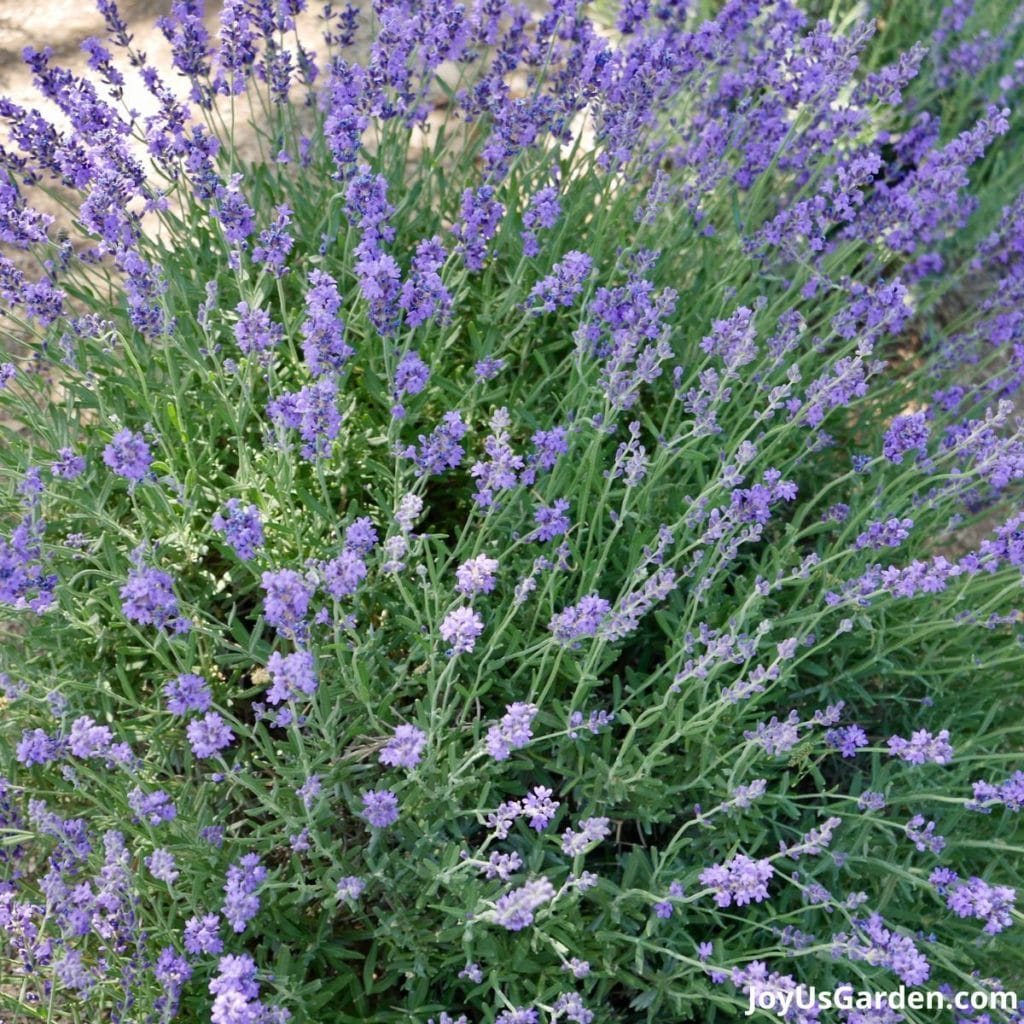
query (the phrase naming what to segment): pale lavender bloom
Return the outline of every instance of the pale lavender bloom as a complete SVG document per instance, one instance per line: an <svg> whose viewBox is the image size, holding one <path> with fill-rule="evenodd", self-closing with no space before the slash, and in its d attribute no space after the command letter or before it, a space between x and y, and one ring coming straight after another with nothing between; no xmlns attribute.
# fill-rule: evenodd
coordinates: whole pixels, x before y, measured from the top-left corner
<svg viewBox="0 0 1024 1024"><path fill-rule="evenodd" d="M221 750L231 745L235 735L217 712L209 712L200 720L193 720L187 727L186 732L194 754L198 758L217 756Z"/></svg>
<svg viewBox="0 0 1024 1024"><path fill-rule="evenodd" d="M450 612L442 622L440 628L440 634L443 640L452 644L448 654L452 656L462 653L468 653L473 651L477 639L483 631L484 625L482 618L470 607L463 607Z"/></svg>
<svg viewBox="0 0 1024 1024"><path fill-rule="evenodd" d="M611 830L609 818L604 817L593 817L580 821L579 826L579 832L569 829L563 833L562 844L562 851L568 856L576 856L584 852L591 843L599 841L608 836Z"/></svg>
<svg viewBox="0 0 1024 1024"><path fill-rule="evenodd" d="M83 759L104 754L114 738L109 727L97 725L91 717L82 716L73 721L68 740L69 751L75 756Z"/></svg>
<svg viewBox="0 0 1024 1024"><path fill-rule="evenodd" d="M385 828L395 823L399 817L398 801L396 795L391 790L367 790L360 796L364 806L363 816L372 827L379 828Z"/></svg>
<svg viewBox="0 0 1024 1024"><path fill-rule="evenodd" d="M308 777L302 785L296 791L307 811L311 809L314 801L321 791L321 779L319 775L312 774Z"/></svg>
<svg viewBox="0 0 1024 1024"><path fill-rule="evenodd" d="M472 596L482 593L489 593L494 590L496 581L495 573L499 565L498 560L490 558L486 554L481 554L459 566L456 571L458 583L455 590L467 596Z"/></svg>
<svg viewBox="0 0 1024 1024"><path fill-rule="evenodd" d="M747 785L740 785L733 789L730 795L730 800L735 807L745 809L750 807L753 802L763 796L766 791L767 783L766 779L757 779Z"/></svg>
<svg viewBox="0 0 1024 1024"><path fill-rule="evenodd" d="M153 876L157 879L165 882L169 885L173 884L179 875L174 856L168 851L161 848L156 848L151 855L145 858L145 862Z"/></svg>
<svg viewBox="0 0 1024 1024"><path fill-rule="evenodd" d="M279 652L273 652L266 666L272 680L272 686L267 690L266 698L268 702L275 705L296 698L300 695L310 696L316 691L317 683L313 655L308 651L300 650L283 657Z"/></svg>
<svg viewBox="0 0 1024 1024"><path fill-rule="evenodd" d="M479 361L475 364L474 373L478 380L483 381L488 381L495 378L506 365L506 360L499 358L491 358L489 357Z"/></svg>
<svg viewBox="0 0 1024 1024"><path fill-rule="evenodd" d="M260 902L257 891L261 883L265 880L267 873L257 854L247 854L236 864L229 866L225 884L223 888L225 896L222 912L236 933L240 934L244 931L247 924L259 910Z"/></svg>
<svg viewBox="0 0 1024 1024"><path fill-rule="evenodd" d="M523 866L523 862L519 854L514 851L509 853L492 852L487 863L481 870L487 879L499 878L505 881Z"/></svg>
<svg viewBox="0 0 1024 1024"><path fill-rule="evenodd" d="M493 813L488 814L485 820L487 826L495 831L496 838L502 839L506 838L514 822L522 814L522 804L518 801L505 801L499 805Z"/></svg>
<svg viewBox="0 0 1024 1024"><path fill-rule="evenodd" d="M458 974L458 978L469 980L476 984L480 984L483 980L484 974L479 964L474 962L469 962Z"/></svg>
<svg viewBox="0 0 1024 1024"><path fill-rule="evenodd" d="M499 898L495 905L493 921L510 931L519 931L533 923L534 913L540 906L554 898L555 890L551 882L544 877L529 881L520 888L513 890Z"/></svg>
<svg viewBox="0 0 1024 1024"><path fill-rule="evenodd" d="M537 786L523 799L523 817L529 817L529 826L538 832L545 829L557 812L560 802L552 799L552 791L549 787Z"/></svg>
<svg viewBox="0 0 1024 1024"><path fill-rule="evenodd" d="M119 475L130 481L133 485L145 479L149 471L153 458L148 444L142 434L133 432L125 428L114 435L111 442L105 447L103 456L105 464Z"/></svg>
<svg viewBox="0 0 1024 1024"><path fill-rule="evenodd" d="M908 821L905 827L905 836L912 841L919 852L930 852L937 855L946 847L945 837L935 834L936 822L932 821L926 821L923 815L917 814Z"/></svg>
<svg viewBox="0 0 1024 1024"><path fill-rule="evenodd" d="M220 954L223 949L223 943L219 936L220 917L216 914L207 914L201 918L194 916L186 923L183 942L186 952L194 955L203 954Z"/></svg>
<svg viewBox="0 0 1024 1024"><path fill-rule="evenodd" d="M338 900L357 900L361 895L365 889L366 885L365 881L357 876L345 876L338 881L336 888L336 896Z"/></svg>
<svg viewBox="0 0 1024 1024"><path fill-rule="evenodd" d="M409 533L422 511L424 504L422 497L409 492L400 499L398 508L394 516L395 521L403 533Z"/></svg>
<svg viewBox="0 0 1024 1024"><path fill-rule="evenodd" d="M889 753L911 764L935 763L940 765L950 763L955 752L949 741L949 731L944 729L935 736L923 729L914 732L909 741L895 735L888 740Z"/></svg>
<svg viewBox="0 0 1024 1024"><path fill-rule="evenodd" d="M511 750L519 749L527 744L532 737L532 722L538 711L537 706L529 703L517 702L506 706L506 713L498 724L490 727L487 735L486 746L488 753L496 760L506 760L510 755Z"/></svg>
<svg viewBox="0 0 1024 1024"><path fill-rule="evenodd" d="M757 742L769 755L775 756L789 751L799 740L799 716L794 709L782 722L774 715L769 723L759 723L754 731L744 731L744 739Z"/></svg>
<svg viewBox="0 0 1024 1024"><path fill-rule="evenodd" d="M886 805L886 801L885 797L882 793L874 791L865 791L858 797L858 808L863 811L876 811L884 809Z"/></svg>
<svg viewBox="0 0 1024 1024"><path fill-rule="evenodd" d="M184 715L191 711L204 712L209 709L212 699L208 683L203 677L189 673L183 673L176 678L165 683L163 689L167 702L168 711L176 715Z"/></svg>
<svg viewBox="0 0 1024 1024"><path fill-rule="evenodd" d="M579 994L574 992L561 994L555 1002L552 1009L557 1017L564 1015L565 1019L576 1024L590 1024L594 1019L594 1013L585 1007Z"/></svg>
<svg viewBox="0 0 1024 1024"><path fill-rule="evenodd" d="M589 962L573 956L567 963L562 964L562 969L568 973L572 973L575 978L580 979L588 976L591 971L591 966Z"/></svg>
<svg viewBox="0 0 1024 1024"><path fill-rule="evenodd" d="M713 889L716 903L719 907L727 908L734 903L739 907L754 901L759 903L768 898L767 882L773 877L774 869L769 860L763 859L756 861L743 854L738 854L723 865L716 864L704 870L700 876L700 881Z"/></svg>
<svg viewBox="0 0 1024 1024"><path fill-rule="evenodd" d="M408 724L402 724L397 727L393 736L380 751L379 762L396 767L413 768L422 760L422 751L427 741L427 734L415 726Z"/></svg>

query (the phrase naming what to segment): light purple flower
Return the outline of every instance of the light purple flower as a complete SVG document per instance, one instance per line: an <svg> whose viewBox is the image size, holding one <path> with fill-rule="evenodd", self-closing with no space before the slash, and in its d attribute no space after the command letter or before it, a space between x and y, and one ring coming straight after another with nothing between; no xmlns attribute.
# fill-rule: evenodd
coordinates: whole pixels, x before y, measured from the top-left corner
<svg viewBox="0 0 1024 1024"><path fill-rule="evenodd" d="M422 752L427 740L427 734L415 726L408 724L402 724L397 727L393 736L380 751L379 762L396 767L413 768L422 760Z"/></svg>
<svg viewBox="0 0 1024 1024"><path fill-rule="evenodd" d="M452 644L449 656L470 652L474 649L477 639L483 631L484 625L482 618L470 607L462 607L451 612L443 620L440 627L440 634L443 640Z"/></svg>
<svg viewBox="0 0 1024 1024"><path fill-rule="evenodd" d="M399 817L398 801L396 795L391 790L367 790L360 796L364 806L363 816L372 827L383 829L395 823Z"/></svg>

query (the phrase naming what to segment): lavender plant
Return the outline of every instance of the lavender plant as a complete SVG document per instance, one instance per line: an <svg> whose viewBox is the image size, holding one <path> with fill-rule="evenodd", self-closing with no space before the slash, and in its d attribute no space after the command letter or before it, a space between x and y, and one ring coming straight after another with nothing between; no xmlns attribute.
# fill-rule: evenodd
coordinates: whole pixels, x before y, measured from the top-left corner
<svg viewBox="0 0 1024 1024"><path fill-rule="evenodd" d="M838 989L998 990L1021 985L1021 716L1024 430L1011 405L1024 377L1024 166L1020 159L1021 13L1011 5L836 7L825 20L793 3L551 2L540 9L448 0L305 12L303 0L227 0L211 35L200 0L175 0L160 21L174 67L157 67L138 50L113 0L98 0L108 35L82 43L92 73L80 78L34 47L24 52L46 110L1 101L0 264L10 358L0 373L4 414L0 767L0 1002L24 1020L525 1024L733 1019L759 994ZM825 1011L792 1005L789 1021L935 1020L915 1009ZM36 207L45 193L68 211L67 230ZM125 101L129 79L145 90L147 114Z"/></svg>

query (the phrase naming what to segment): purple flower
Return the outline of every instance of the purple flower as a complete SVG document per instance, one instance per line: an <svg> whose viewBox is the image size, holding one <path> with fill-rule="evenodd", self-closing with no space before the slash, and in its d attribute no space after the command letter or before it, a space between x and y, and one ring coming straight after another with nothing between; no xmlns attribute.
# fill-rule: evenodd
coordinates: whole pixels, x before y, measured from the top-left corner
<svg viewBox="0 0 1024 1024"><path fill-rule="evenodd" d="M177 600L173 591L173 580L169 574L151 567L141 566L130 572L127 582L120 590L123 613L127 619L145 625L153 625L160 629L171 627L176 633L187 632L191 626L188 620L180 617Z"/></svg>
<svg viewBox="0 0 1024 1024"><path fill-rule="evenodd" d="M190 918L185 927L183 939L186 952L194 955L205 954L218 955L223 949L223 943L219 936L220 917L216 914L208 914L201 918L194 916Z"/></svg>
<svg viewBox="0 0 1024 1024"><path fill-rule="evenodd" d="M148 444L142 434L133 432L125 428L114 435L111 442L104 449L104 463L116 473L134 484L142 481L148 474L153 458Z"/></svg>
<svg viewBox="0 0 1024 1024"><path fill-rule="evenodd" d="M995 784L980 780L973 783L973 799L965 804L966 809L990 813L989 803L1002 804L1009 811L1018 812L1024 809L1024 771L1018 770L1004 782Z"/></svg>
<svg viewBox="0 0 1024 1024"><path fill-rule="evenodd" d="M349 900L353 901L357 900L365 889L366 885L365 881L356 876L345 876L338 881L336 888L336 896L338 900Z"/></svg>
<svg viewBox="0 0 1024 1024"><path fill-rule="evenodd" d="M905 826L905 834L908 839L913 842L918 852L930 852L937 855L945 848L946 843L944 837L935 834L936 825L934 821L926 821L923 815L918 814L911 818Z"/></svg>
<svg viewBox="0 0 1024 1024"><path fill-rule="evenodd" d="M345 547L361 556L370 553L379 540L378 534L369 517L359 517L348 526L345 533Z"/></svg>
<svg viewBox="0 0 1024 1024"><path fill-rule="evenodd" d="M442 474L447 469L455 468L461 464L465 451L460 443L469 428L462 421L458 411L452 411L445 414L441 422L428 437L423 435L419 436L420 445L418 449L414 446L408 446L400 452L405 458L412 459L416 464L418 476Z"/></svg>
<svg viewBox="0 0 1024 1024"><path fill-rule="evenodd" d="M379 756L380 763L395 767L414 768L422 760L422 753L427 741L427 734L415 726L403 723L396 728L394 734L387 742L381 750Z"/></svg>
<svg viewBox="0 0 1024 1024"><path fill-rule="evenodd" d="M540 248L535 232L540 229L549 229L555 226L561 214L561 209L557 187L547 186L535 193L523 213L523 223L525 230L521 234L524 256L533 257L539 254Z"/></svg>
<svg viewBox="0 0 1024 1024"><path fill-rule="evenodd" d="M947 885L951 886L945 894L947 906L960 918L973 918L985 921L984 931L988 934L996 934L1010 927L1017 892L1009 886L993 886L975 875L966 881L957 881L956 875L951 872L952 878L942 885L937 884L933 873L933 882L942 893Z"/></svg>
<svg viewBox="0 0 1024 1024"><path fill-rule="evenodd" d="M459 221L451 231L459 243L457 251L464 256L466 267L472 271L479 271L483 267L487 251L487 244L494 235L505 212L505 206L493 198L494 192L492 186L483 186L475 191L467 188L463 193Z"/></svg>
<svg viewBox="0 0 1024 1024"><path fill-rule="evenodd" d="M307 811L311 809L316 798L320 794L322 787L320 775L313 774L308 777L296 791L304 806Z"/></svg>
<svg viewBox="0 0 1024 1024"><path fill-rule="evenodd" d="M283 337L283 327L272 322L268 313L259 309L251 309L246 302L241 302L236 308L239 318L234 328L234 335L240 350L245 354L263 354L280 344Z"/></svg>
<svg viewBox="0 0 1024 1024"><path fill-rule="evenodd" d="M492 433L485 439L484 447L488 458L477 462L471 467L470 473L477 480L476 503L484 508L495 507L495 496L497 492L514 488L519 480L518 474L524 467L524 459L513 451L508 430L511 420L506 408L500 408L492 415L490 423Z"/></svg>
<svg viewBox="0 0 1024 1024"><path fill-rule="evenodd" d="M899 519L894 517L886 521L879 521L870 523L865 531L858 535L854 542L854 547L859 550L866 548L878 550L884 547L898 548L908 536L914 525L913 519L907 518Z"/></svg>
<svg viewBox="0 0 1024 1024"><path fill-rule="evenodd" d="M395 823L399 817L399 811L397 797L391 790L367 790L360 796L364 807L363 816L372 827L383 829Z"/></svg>
<svg viewBox="0 0 1024 1024"><path fill-rule="evenodd" d="M84 457L75 454L71 448L65 447L58 450L58 457L51 466L52 475L68 479L75 479L83 473L86 467L86 461Z"/></svg>
<svg viewBox="0 0 1024 1024"><path fill-rule="evenodd" d="M225 897L221 912L237 934L242 933L248 923L259 910L260 902L257 891L261 883L265 880L267 873L257 854L247 854L236 864L229 866L224 887Z"/></svg>
<svg viewBox="0 0 1024 1024"><path fill-rule="evenodd" d="M611 610L611 603L594 592L582 598L574 605L568 606L552 618L548 626L557 642L564 646L575 646L580 639L595 636Z"/></svg>
<svg viewBox="0 0 1024 1024"><path fill-rule="evenodd" d="M518 702L506 706L506 713L498 724L489 728L486 740L486 748L491 757L498 761L507 760L512 750L524 747L532 738L532 722L538 711L537 705Z"/></svg>
<svg viewBox="0 0 1024 1024"><path fill-rule="evenodd" d="M212 527L221 533L240 559L247 561L253 558L265 542L259 509L254 504L243 507L237 498L228 499L223 513L217 513L212 520Z"/></svg>
<svg viewBox="0 0 1024 1024"><path fill-rule="evenodd" d="M87 716L82 716L73 721L68 740L68 748L74 756L85 759L91 757L104 754L111 744L113 737L110 729L105 726L96 725L93 719Z"/></svg>
<svg viewBox="0 0 1024 1024"><path fill-rule="evenodd" d="M44 731L38 728L33 730L24 730L15 752L16 760L27 767L37 764L42 765L47 764L61 756L64 744L60 741L51 737Z"/></svg>
<svg viewBox="0 0 1024 1024"><path fill-rule="evenodd" d="M571 1021L575 1024L590 1024L594 1019L594 1013L585 1007L579 994L572 992L562 994L555 1002L552 1008L556 1016L564 1015L566 1020Z"/></svg>
<svg viewBox="0 0 1024 1024"><path fill-rule="evenodd" d="M551 882L546 877L532 880L521 887L513 890L498 899L493 912L493 921L510 931L519 931L532 924L535 910L555 897L555 890Z"/></svg>
<svg viewBox="0 0 1024 1024"><path fill-rule="evenodd" d="M745 809L750 807L753 802L763 796L766 791L767 779L757 779L749 784L737 786L730 792L730 801L738 808Z"/></svg>
<svg viewBox="0 0 1024 1024"><path fill-rule="evenodd" d="M552 820L557 812L560 802L552 799L552 789L542 786L536 786L524 799L522 805L522 813L524 817L529 817L529 826L537 831L543 831Z"/></svg>
<svg viewBox="0 0 1024 1024"><path fill-rule="evenodd" d="M128 800L129 806L138 819L147 821L154 826L173 820L176 816L177 810L169 795L162 790L157 790L146 795L140 787L135 787L128 793Z"/></svg>
<svg viewBox="0 0 1024 1024"><path fill-rule="evenodd" d="M360 287L361 294L368 304L370 321L381 335L391 335L400 321L396 308L400 290L401 271L397 261L380 247L369 244L365 239L355 250L356 260L354 271Z"/></svg>
<svg viewBox="0 0 1024 1024"><path fill-rule="evenodd" d="M771 757L788 752L799 740L799 717L796 711L792 709L786 719L781 721L774 715L768 724L763 722L758 724L755 731L744 731L744 739L758 743Z"/></svg>
<svg viewBox="0 0 1024 1024"><path fill-rule="evenodd" d="M299 637L305 634L305 619L313 592L313 588L299 572L292 570L285 569L274 572L263 572L261 579L266 595L264 599L264 609L267 622L286 637Z"/></svg>
<svg viewBox="0 0 1024 1024"><path fill-rule="evenodd" d="M951 762L955 752L949 741L949 730L941 730L936 737L926 730L922 729L914 732L909 740L896 736L889 738L888 745L890 754L912 764L934 763L942 765Z"/></svg>
<svg viewBox="0 0 1024 1024"><path fill-rule="evenodd" d="M406 395L414 395L423 391L430 377L430 369L415 350L405 354L396 367L392 389L393 397L396 403Z"/></svg>
<svg viewBox="0 0 1024 1024"><path fill-rule="evenodd" d="M161 848L156 848L151 855L145 858L145 862L150 871L155 878L168 884L172 885L179 875L174 856L168 851Z"/></svg>
<svg viewBox="0 0 1024 1024"><path fill-rule="evenodd" d="M528 539L541 542L545 542L565 534L571 526L571 521L565 513L570 508L570 502L565 499L557 499L552 507L538 507L534 513L534 520L537 525L536 529L530 534Z"/></svg>
<svg viewBox="0 0 1024 1024"><path fill-rule="evenodd" d="M839 933L833 937L833 954L893 970L906 985L917 985L927 980L930 974L930 966L926 957L917 950L912 939L887 928L880 914L872 913L867 919L853 919L858 932L853 935Z"/></svg>
<svg viewBox="0 0 1024 1024"><path fill-rule="evenodd" d="M273 682L265 697L269 703L276 705L295 698L301 695L309 696L316 692L317 678L315 671L313 654L304 650L300 650L283 657L279 652L274 652L268 661L267 668Z"/></svg>
<svg viewBox="0 0 1024 1024"><path fill-rule="evenodd" d="M562 841L562 851L568 856L576 856L584 852L591 843L597 842L607 837L611 831L609 818L604 817L593 817L580 821L578 832L568 828L563 834Z"/></svg>
<svg viewBox="0 0 1024 1024"><path fill-rule="evenodd" d="M271 419L289 429L297 430L303 441L301 452L305 458L312 460L326 457L330 452L332 444L340 432L342 419L337 407L337 382L331 377L321 377L315 382L294 393L285 393L268 403L267 411Z"/></svg>
<svg viewBox="0 0 1024 1024"><path fill-rule="evenodd" d="M489 880L497 877L504 881L506 881L523 866L523 862L519 854L515 851L508 853L492 852L487 863L482 869L484 876ZM497 834L499 838L503 837L500 830ZM503 835L507 836L507 829Z"/></svg>
<svg viewBox="0 0 1024 1024"><path fill-rule="evenodd" d="M355 551L346 547L339 556L321 565L325 588L334 599L339 600L355 593L368 571L365 562Z"/></svg>
<svg viewBox="0 0 1024 1024"><path fill-rule="evenodd" d="M464 978L471 981L475 984L480 984L483 980L484 974L479 964L472 962L466 965L459 973L458 976L460 979Z"/></svg>
<svg viewBox="0 0 1024 1024"><path fill-rule="evenodd" d="M582 290L585 282L594 267L590 256L575 250L567 253L560 262L555 265L551 274L541 280L533 287L527 300L532 312L536 314L553 311L559 306L570 307Z"/></svg>
<svg viewBox="0 0 1024 1024"><path fill-rule="evenodd" d="M440 239L436 236L418 243L410 274L402 287L399 303L406 312L406 324L412 329L432 319L444 325L450 318L452 298L439 273L447 257Z"/></svg>
<svg viewBox="0 0 1024 1024"><path fill-rule="evenodd" d="M523 1007L519 1007L501 1012L495 1019L495 1024L538 1024L539 1019L537 1011L531 1008Z"/></svg>
<svg viewBox="0 0 1024 1024"><path fill-rule="evenodd" d="M479 381L488 381L494 379L505 367L506 363L504 359L498 358L486 358L475 363L474 374Z"/></svg>
<svg viewBox="0 0 1024 1024"><path fill-rule="evenodd" d="M471 597L483 593L489 593L494 590L496 582L495 573L499 565L497 560L481 554L459 566L456 571L457 583L456 590L463 595Z"/></svg>
<svg viewBox="0 0 1024 1024"><path fill-rule="evenodd" d="M462 607L451 612L443 620L440 627L440 634L443 640L452 644L449 652L449 656L470 652L474 649L477 639L483 631L484 625L482 618L470 607Z"/></svg>
<svg viewBox="0 0 1024 1024"><path fill-rule="evenodd" d="M293 212L285 203L275 207L275 221L270 228L260 233L257 245L253 248L252 257L254 263L267 266L275 278L279 278L287 271L286 260L293 246L293 239L287 230Z"/></svg>
<svg viewBox="0 0 1024 1024"><path fill-rule="evenodd" d="M413 493L406 493L400 500L394 518L403 533L410 533L415 522L423 510L424 504L423 500L420 496Z"/></svg>
<svg viewBox="0 0 1024 1024"><path fill-rule="evenodd" d="M203 677L189 673L184 673L164 684L163 690L167 700L167 710L173 714L184 715L190 711L203 712L208 711L212 699L208 683Z"/></svg>
<svg viewBox="0 0 1024 1024"><path fill-rule="evenodd" d="M858 797L858 808L863 811L876 811L884 809L886 805L886 800L884 794L874 791L865 791Z"/></svg>
<svg viewBox="0 0 1024 1024"><path fill-rule="evenodd" d="M220 750L230 746L234 739L234 734L217 712L208 712L203 719L192 720L188 725L186 731L193 753L198 758L217 756Z"/></svg>
<svg viewBox="0 0 1024 1024"><path fill-rule="evenodd" d="M713 890L716 904L720 907L726 908L732 905L743 906L751 902L761 902L769 897L767 884L775 872L769 860L765 859L755 861L743 854L738 854L723 865L716 864L701 872L700 881Z"/></svg>
<svg viewBox="0 0 1024 1024"><path fill-rule="evenodd" d="M825 734L825 742L830 746L838 750L843 757L850 758L855 756L858 749L868 746L868 737L862 728L858 724L827 730Z"/></svg>
<svg viewBox="0 0 1024 1024"><path fill-rule="evenodd" d="M929 432L925 413L915 413L895 417L885 435L882 454L891 462L897 464L901 463L905 454L915 450L925 453Z"/></svg>
<svg viewBox="0 0 1024 1024"><path fill-rule="evenodd" d="M339 315L341 299L336 282L331 276L320 270L312 270L309 274L309 288L305 295L307 318L302 325L304 358L311 374L316 377L341 370L354 351L345 339L345 326Z"/></svg>

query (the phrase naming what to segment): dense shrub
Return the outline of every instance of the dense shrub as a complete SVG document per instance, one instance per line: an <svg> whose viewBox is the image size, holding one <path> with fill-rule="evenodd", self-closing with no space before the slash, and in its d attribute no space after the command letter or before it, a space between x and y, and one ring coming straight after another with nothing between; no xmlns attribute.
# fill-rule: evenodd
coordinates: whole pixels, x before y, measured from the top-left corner
<svg viewBox="0 0 1024 1024"><path fill-rule="evenodd" d="M194 0L176 0L162 22L175 67L147 63L110 0L100 0L110 38L87 42L91 80L60 69L47 51L25 51L48 113L1 104L0 267L11 358L3 369L5 525L0 541L4 706L0 734L0 997L20 1020L80 1021L656 1021L733 1019L758 992L997 988L1020 983L1021 713L1024 432L1011 407L1024 373L1024 167L1018 142L1021 17L1007 5L833 10L832 23L787 2L581 4L559 0L537 13L489 1L391 3L324 13L319 54L297 42L302 0L227 0L213 39ZM792 1009L787 1020L933 1021L934 1011ZM70 210L70 235L32 205L43 190ZM148 114L122 99L125 78L141 83Z"/></svg>

